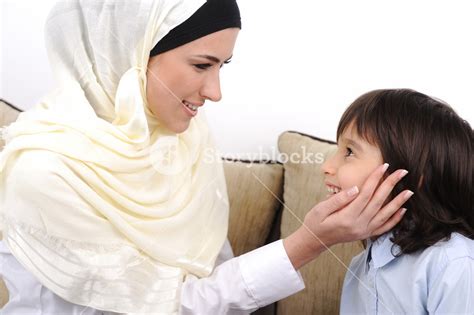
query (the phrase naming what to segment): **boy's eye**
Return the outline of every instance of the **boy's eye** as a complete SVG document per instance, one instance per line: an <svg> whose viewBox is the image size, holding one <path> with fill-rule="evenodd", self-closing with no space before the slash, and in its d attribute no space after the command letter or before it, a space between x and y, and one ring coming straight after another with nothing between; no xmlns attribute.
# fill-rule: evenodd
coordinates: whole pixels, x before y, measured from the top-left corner
<svg viewBox="0 0 474 315"><path fill-rule="evenodd" d="M347 147L346 146L346 150L345 155L346 157L353 156L354 153L353 152L351 148Z"/></svg>

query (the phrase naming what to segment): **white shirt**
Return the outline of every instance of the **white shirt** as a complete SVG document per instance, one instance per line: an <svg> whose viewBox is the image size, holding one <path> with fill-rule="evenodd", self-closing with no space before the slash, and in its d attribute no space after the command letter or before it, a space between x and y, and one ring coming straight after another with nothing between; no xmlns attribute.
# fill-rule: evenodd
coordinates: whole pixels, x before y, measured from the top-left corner
<svg viewBox="0 0 474 315"><path fill-rule="evenodd" d="M366 250L353 259L345 278L341 300L341 314L474 314L474 241L457 233L453 233L449 241L441 241L434 245L411 254L406 254L396 257L392 254L391 234L384 235L371 244L369 243ZM399 252L399 246L394 246L394 253Z"/></svg>
<svg viewBox="0 0 474 315"><path fill-rule="evenodd" d="M284 298L305 288L300 274L296 271L291 263L283 246L283 242L279 240L238 257L233 258L232 250L228 241L224 245L216 261L217 266L209 277L199 279L193 276L188 276L185 280L181 292L181 301L180 314L184 315L207 314L223 314L234 315L247 314L259 308ZM9 291L9 300L0 313L4 315L16 314L49 314L88 315L111 314L83 306L70 303L64 300L43 286L16 260L4 243L0 241L0 274L3 278Z"/></svg>

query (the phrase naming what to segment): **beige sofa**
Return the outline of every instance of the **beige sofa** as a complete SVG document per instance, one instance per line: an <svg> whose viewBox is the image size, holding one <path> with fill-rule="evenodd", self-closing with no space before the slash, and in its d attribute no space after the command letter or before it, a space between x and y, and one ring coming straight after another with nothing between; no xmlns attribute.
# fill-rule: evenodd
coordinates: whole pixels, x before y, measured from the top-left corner
<svg viewBox="0 0 474 315"><path fill-rule="evenodd" d="M278 147L284 163L279 163L272 161L224 161L225 171L231 209L230 214L229 239L237 256L279 238L284 238L298 227L306 212L325 197L327 193L320 167L323 159L335 151L335 144L328 141L289 130L278 137ZM339 300L345 269L353 256L362 250L361 242L355 242L335 246L321 255L318 259L302 268L301 272L305 280L306 288L301 292L256 312L256 314L326 314L337 314L339 310ZM6 103L0 101L0 127L14 121L19 111ZM8 300L8 294L3 285L0 289L0 306ZM313 157L309 160L303 160L303 156L308 154ZM0 148L4 145L0 141Z"/></svg>

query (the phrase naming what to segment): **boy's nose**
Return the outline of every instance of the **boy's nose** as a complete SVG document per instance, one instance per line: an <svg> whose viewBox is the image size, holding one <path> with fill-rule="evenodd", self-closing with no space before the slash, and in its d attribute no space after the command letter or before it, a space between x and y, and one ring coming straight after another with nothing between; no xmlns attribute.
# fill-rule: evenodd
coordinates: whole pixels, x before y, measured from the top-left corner
<svg viewBox="0 0 474 315"><path fill-rule="evenodd" d="M335 174L335 172L334 157L326 157L324 162L321 167L321 168L325 175L331 175Z"/></svg>

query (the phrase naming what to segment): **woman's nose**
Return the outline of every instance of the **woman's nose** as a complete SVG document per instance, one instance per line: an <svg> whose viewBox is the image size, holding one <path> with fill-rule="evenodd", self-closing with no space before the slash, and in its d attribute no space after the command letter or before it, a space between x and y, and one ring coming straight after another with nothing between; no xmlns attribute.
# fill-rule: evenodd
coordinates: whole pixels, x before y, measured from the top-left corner
<svg viewBox="0 0 474 315"><path fill-rule="evenodd" d="M213 74L204 82L204 86L202 87L201 94L202 97L211 101L216 102L220 101L222 99L222 95L220 85L220 79L219 74Z"/></svg>

